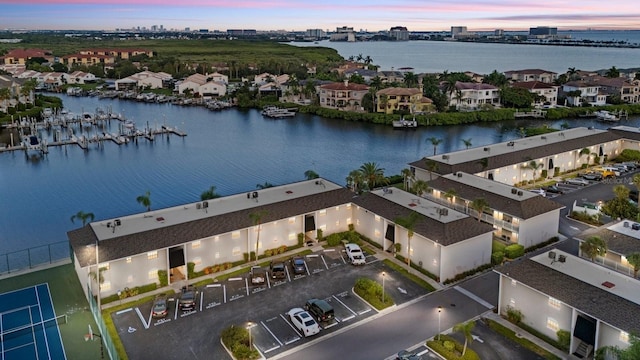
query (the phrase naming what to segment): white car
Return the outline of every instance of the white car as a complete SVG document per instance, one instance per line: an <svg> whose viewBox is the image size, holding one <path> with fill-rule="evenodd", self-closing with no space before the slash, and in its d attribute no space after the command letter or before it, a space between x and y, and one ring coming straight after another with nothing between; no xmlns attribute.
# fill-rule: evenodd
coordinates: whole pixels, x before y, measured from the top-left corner
<svg viewBox="0 0 640 360"><path fill-rule="evenodd" d="M565 179L565 183L575 185L586 186L590 184L588 180L581 178L575 177L577 178L571 178Z"/></svg>
<svg viewBox="0 0 640 360"><path fill-rule="evenodd" d="M345 244L345 249L350 262L354 265L364 265L365 263L365 256L361 249L357 244L349 243L350 244Z"/></svg>
<svg viewBox="0 0 640 360"><path fill-rule="evenodd" d="M546 194L545 190L541 189L533 189L529 191L531 191L531 192L541 195L541 196L546 197Z"/></svg>
<svg viewBox="0 0 640 360"><path fill-rule="evenodd" d="M297 329L306 337L314 335L320 333L320 326L315 320L308 312L301 308L293 308L287 313L293 326Z"/></svg>

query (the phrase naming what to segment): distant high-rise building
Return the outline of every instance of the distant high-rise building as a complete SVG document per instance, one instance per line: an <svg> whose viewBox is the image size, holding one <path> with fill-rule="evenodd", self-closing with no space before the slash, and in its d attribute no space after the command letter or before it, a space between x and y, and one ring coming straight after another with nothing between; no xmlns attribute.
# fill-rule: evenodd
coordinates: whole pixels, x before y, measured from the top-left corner
<svg viewBox="0 0 640 360"><path fill-rule="evenodd" d="M467 27L465 26L452 26L451 29L451 36L455 38L457 35L466 34L467 32Z"/></svg>
<svg viewBox="0 0 640 360"><path fill-rule="evenodd" d="M344 27L340 27L336 28L336 33L332 34L330 38L330 41L342 41L355 42L356 40L355 33L353 27L349 27L343 26Z"/></svg>
<svg viewBox="0 0 640 360"><path fill-rule="evenodd" d="M258 32L254 29L227 29L227 34L231 36L256 36Z"/></svg>
<svg viewBox="0 0 640 360"><path fill-rule="evenodd" d="M305 33L305 39L313 40L317 40L322 39L326 37L326 32L321 29L307 29Z"/></svg>
<svg viewBox="0 0 640 360"><path fill-rule="evenodd" d="M543 26L539 27L534 27L530 28L529 33L529 35L536 36L552 36L557 35L557 27L552 27Z"/></svg>
<svg viewBox="0 0 640 360"><path fill-rule="evenodd" d="M494 36L496 36L500 37L504 36L504 29L495 29L494 32Z"/></svg>
<svg viewBox="0 0 640 360"><path fill-rule="evenodd" d="M408 41L409 39L409 33L406 27L400 26L395 26L397 27L392 27L389 32L389 37L392 39L399 41Z"/></svg>
<svg viewBox="0 0 640 360"><path fill-rule="evenodd" d="M190 30L191 32L190 27L185 27L184 30L186 32L190 32Z"/></svg>

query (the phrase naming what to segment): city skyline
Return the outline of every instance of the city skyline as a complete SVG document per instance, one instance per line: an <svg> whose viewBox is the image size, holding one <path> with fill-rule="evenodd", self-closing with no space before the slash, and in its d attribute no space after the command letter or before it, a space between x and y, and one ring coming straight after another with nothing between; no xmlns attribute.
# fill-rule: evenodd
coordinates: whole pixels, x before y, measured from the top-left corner
<svg viewBox="0 0 640 360"><path fill-rule="evenodd" d="M439 0L426 2L418 0L399 0L392 3L377 0L344 2L329 0L319 3L307 0L226 1L216 0L185 0L177 3L165 0L109 0L100 2L93 0L39 0L23 2L12 0L0 0L3 10L0 16L0 29L53 30L108 30L158 26L162 25L166 29L184 30L185 28L214 30L241 29L299 31L314 29L334 31L338 27L346 26L369 31L387 30L394 26L404 26L410 31L447 31L453 26L466 26L469 31L488 31L499 28L512 31L527 30L531 27L548 26L563 29L579 29L617 30L640 29L640 8L629 0L613 0L606 2L594 0L583 0L578 8L574 2L549 0L468 0L463 2L455 0Z"/></svg>

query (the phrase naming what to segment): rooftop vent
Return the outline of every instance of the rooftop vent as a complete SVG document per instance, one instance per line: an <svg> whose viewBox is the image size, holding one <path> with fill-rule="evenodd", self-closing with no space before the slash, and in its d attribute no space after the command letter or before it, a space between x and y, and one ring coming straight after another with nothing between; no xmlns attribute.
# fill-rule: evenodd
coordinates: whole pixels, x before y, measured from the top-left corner
<svg viewBox="0 0 640 360"><path fill-rule="evenodd" d="M546 136L541 136L541 139L546 140L547 139Z"/></svg>
<svg viewBox="0 0 640 360"><path fill-rule="evenodd" d="M458 172L457 175L457 177L462 177L462 172Z"/></svg>
<svg viewBox="0 0 640 360"><path fill-rule="evenodd" d="M558 258L558 262L563 263L567 262L566 261L566 256L564 255L559 255Z"/></svg>
<svg viewBox="0 0 640 360"><path fill-rule="evenodd" d="M484 147L484 151L485 151L489 152L490 150L490 148L488 147Z"/></svg>
<svg viewBox="0 0 640 360"><path fill-rule="evenodd" d="M517 194L518 196L522 196L523 194L523 192L522 191L518 191Z"/></svg>
<svg viewBox="0 0 640 360"><path fill-rule="evenodd" d="M442 157L442 159L446 159L445 160L449 159L449 155L443 154Z"/></svg>
<svg viewBox="0 0 640 360"><path fill-rule="evenodd" d="M626 228L630 227L629 226L629 222L628 221L624 221L623 226Z"/></svg>
<svg viewBox="0 0 640 360"><path fill-rule="evenodd" d="M513 147L515 144L515 142L513 141L511 141L507 143L507 146L509 146Z"/></svg>
<svg viewBox="0 0 640 360"><path fill-rule="evenodd" d="M448 209L446 208L438 208L437 211L438 215L443 216L447 216L448 214Z"/></svg>
<svg viewBox="0 0 640 360"><path fill-rule="evenodd" d="M556 258L556 253L555 251L551 251L548 253L548 257L553 260L557 259Z"/></svg>
<svg viewBox="0 0 640 360"><path fill-rule="evenodd" d="M633 223L631 227L634 230L640 230L640 224L637 223Z"/></svg>
<svg viewBox="0 0 640 360"><path fill-rule="evenodd" d="M517 194L518 190L516 188L512 188L511 191L512 194Z"/></svg>
<svg viewBox="0 0 640 360"><path fill-rule="evenodd" d="M559 136L564 137L565 137L565 135L562 131L561 133L560 131Z"/></svg>

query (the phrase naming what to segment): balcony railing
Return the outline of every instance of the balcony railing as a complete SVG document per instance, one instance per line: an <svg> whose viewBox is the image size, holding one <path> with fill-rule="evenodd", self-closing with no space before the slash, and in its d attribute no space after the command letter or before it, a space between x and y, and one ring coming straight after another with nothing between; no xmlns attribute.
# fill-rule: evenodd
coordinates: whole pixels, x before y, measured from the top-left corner
<svg viewBox="0 0 640 360"><path fill-rule="evenodd" d="M478 216L478 212L469 206L465 204L454 203L446 199L435 197L431 194L427 194L422 196L426 199L453 209L473 217L477 219ZM497 219L491 215L485 214L487 213L482 213L481 220L485 222L515 233L519 233L519 226L509 221L508 222L503 220Z"/></svg>

